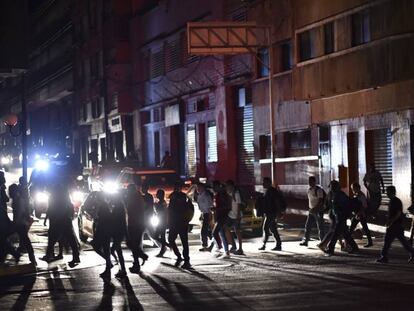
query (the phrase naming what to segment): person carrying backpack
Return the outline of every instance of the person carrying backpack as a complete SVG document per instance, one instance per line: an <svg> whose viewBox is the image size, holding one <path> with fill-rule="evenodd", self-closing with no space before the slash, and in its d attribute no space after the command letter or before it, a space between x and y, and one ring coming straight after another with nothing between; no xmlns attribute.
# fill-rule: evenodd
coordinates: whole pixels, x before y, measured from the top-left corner
<svg viewBox="0 0 414 311"><path fill-rule="evenodd" d="M356 212L355 210L354 215L351 220L351 225L349 230L351 234L352 234L356 227L358 223L360 223L367 237L368 243L363 247L367 248L373 246L371 234L367 224L367 214L368 206L367 199L365 195L361 190L361 186L357 183L352 183L351 187L353 194L352 200L355 200Z"/></svg>
<svg viewBox="0 0 414 311"><path fill-rule="evenodd" d="M281 191L280 191L272 186L272 182L270 178L266 177L263 180L263 188L265 189L265 193L262 202L263 211L265 218L263 228L264 235L263 236L263 246L258 250L265 250L268 239L272 233L276 241L276 246L271 250L280 251L282 243L280 236L277 229L277 219L286 209L286 203Z"/></svg>
<svg viewBox="0 0 414 311"><path fill-rule="evenodd" d="M324 226L323 213L321 213L325 208L325 204L326 194L324 190L320 186L316 185L316 179L314 176L310 176L308 180L309 186L307 193L309 205L309 209L307 219L305 225L305 229L304 238L300 245L303 246L307 246L310 239L310 236L313 225L316 223L318 229L320 241L322 241L325 235L324 231Z"/></svg>

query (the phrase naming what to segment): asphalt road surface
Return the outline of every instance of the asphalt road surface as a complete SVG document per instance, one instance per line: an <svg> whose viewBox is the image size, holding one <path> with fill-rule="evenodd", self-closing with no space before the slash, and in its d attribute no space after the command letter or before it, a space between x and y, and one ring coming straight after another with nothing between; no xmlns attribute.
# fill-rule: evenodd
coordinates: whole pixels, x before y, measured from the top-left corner
<svg viewBox="0 0 414 311"><path fill-rule="evenodd" d="M190 253L193 270L184 270L174 266L174 255L168 251L164 258L154 258L158 250L147 245L145 251L151 256L140 274L128 274L128 278L122 281L113 278L110 284L104 285L98 274L104 270L104 262L85 243L81 257L81 264L73 269L67 266L72 257L68 253L64 259L49 265L39 261L38 273L27 276L11 276L0 278L0 310L348 310L413 310L414 274L414 264L407 263L408 256L396 241L391 251L389 264L379 264L375 262L383 239L379 235L374 239L375 246L352 255L338 251L336 256L326 258L316 247L316 241L311 242L309 247L299 246L301 230L288 225L281 233L284 241L282 252L270 251L273 245L269 244L268 251L257 251L261 244L258 238L245 239L245 256L234 256L225 260L217 259L213 254L199 252L198 234L192 234ZM34 224L31 231L37 257L43 256L46 240L46 230L41 221ZM132 264L132 258L129 250L124 250L128 268ZM118 269L116 265L112 270L114 275Z"/></svg>

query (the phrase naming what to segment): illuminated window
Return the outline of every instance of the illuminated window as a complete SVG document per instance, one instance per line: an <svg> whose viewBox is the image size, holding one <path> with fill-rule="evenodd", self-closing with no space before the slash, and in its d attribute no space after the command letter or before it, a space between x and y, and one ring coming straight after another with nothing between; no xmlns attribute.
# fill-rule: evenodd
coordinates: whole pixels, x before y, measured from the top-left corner
<svg viewBox="0 0 414 311"><path fill-rule="evenodd" d="M216 122L214 121L209 121L207 125L207 162L216 162L218 161L217 142L217 133Z"/></svg>

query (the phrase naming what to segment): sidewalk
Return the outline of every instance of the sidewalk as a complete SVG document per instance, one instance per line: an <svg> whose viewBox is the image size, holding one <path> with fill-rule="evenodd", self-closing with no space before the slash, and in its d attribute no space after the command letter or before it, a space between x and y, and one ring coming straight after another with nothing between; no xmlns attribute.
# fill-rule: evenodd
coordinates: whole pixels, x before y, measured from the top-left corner
<svg viewBox="0 0 414 311"><path fill-rule="evenodd" d="M298 215L306 218L308 210L308 204L307 200L303 199L290 198L286 198L288 208L287 209L287 214ZM387 214L385 211L379 210L375 218L373 219L371 218L368 224L369 229L373 232L385 233L386 229L385 225L387 220ZM409 238L410 234L411 218L406 217L404 224L405 230L405 236ZM325 220L329 220L328 215L324 215ZM304 226L305 221L304 219L302 225Z"/></svg>

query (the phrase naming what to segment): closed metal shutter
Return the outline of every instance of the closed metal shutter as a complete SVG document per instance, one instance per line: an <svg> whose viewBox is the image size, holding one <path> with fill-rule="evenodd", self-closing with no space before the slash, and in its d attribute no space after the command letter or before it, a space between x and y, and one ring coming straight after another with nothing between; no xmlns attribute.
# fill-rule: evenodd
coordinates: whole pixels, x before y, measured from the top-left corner
<svg viewBox="0 0 414 311"><path fill-rule="evenodd" d="M194 177L196 174L196 132L195 125L188 125L187 130L187 163L188 173L189 177Z"/></svg>
<svg viewBox="0 0 414 311"><path fill-rule="evenodd" d="M236 135L238 135L237 139L238 145L238 180L239 184L244 185L254 185L255 181L254 176L254 137L253 114L253 107L251 103L242 107L237 108L238 110L238 130Z"/></svg>
<svg viewBox="0 0 414 311"><path fill-rule="evenodd" d="M391 133L390 129L382 129L378 130L375 130L373 135L374 143L373 147L374 155L374 163L376 168L382 175L385 187L392 185L392 140ZM389 200L386 194L382 194L382 207L388 204Z"/></svg>

